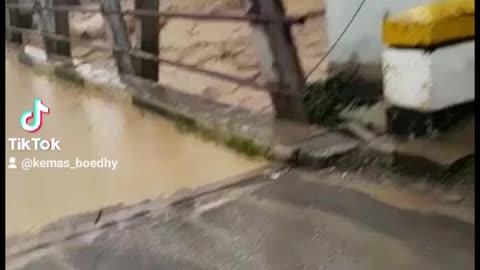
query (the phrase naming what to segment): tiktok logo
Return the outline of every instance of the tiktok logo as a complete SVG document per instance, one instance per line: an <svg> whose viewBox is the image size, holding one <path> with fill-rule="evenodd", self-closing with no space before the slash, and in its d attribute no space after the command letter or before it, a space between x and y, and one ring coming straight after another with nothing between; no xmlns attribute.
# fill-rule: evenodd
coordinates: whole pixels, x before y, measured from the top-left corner
<svg viewBox="0 0 480 270"><path fill-rule="evenodd" d="M39 130L41 127L43 123L43 114L49 114L50 110L47 106L44 105L40 99L35 99L34 103L34 107L33 111L28 111L24 112L20 118L20 124L23 129L29 132L33 133ZM33 118L33 123L29 124L28 121Z"/></svg>

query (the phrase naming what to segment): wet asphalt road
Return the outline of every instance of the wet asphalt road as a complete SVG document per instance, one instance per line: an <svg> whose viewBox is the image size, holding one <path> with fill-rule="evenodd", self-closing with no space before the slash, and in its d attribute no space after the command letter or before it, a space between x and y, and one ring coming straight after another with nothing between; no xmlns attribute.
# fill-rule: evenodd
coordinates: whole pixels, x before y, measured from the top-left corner
<svg viewBox="0 0 480 270"><path fill-rule="evenodd" d="M402 209L380 202L363 193L327 183L321 177L309 178L301 171L294 170L274 181L265 182L214 194L183 205L170 208L128 222L120 223L106 230L87 235L18 257L7 258L8 269L35 269L39 270L74 269L124 270L131 269L183 269L187 270L236 269L281 270L286 269L373 270L474 269L474 225L451 217Z"/></svg>

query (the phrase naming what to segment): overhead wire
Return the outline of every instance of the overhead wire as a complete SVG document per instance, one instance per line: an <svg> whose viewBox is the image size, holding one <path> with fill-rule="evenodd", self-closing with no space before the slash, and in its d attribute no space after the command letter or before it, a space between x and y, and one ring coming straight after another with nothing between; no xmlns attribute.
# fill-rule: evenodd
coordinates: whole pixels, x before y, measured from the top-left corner
<svg viewBox="0 0 480 270"><path fill-rule="evenodd" d="M322 57L315 65L306 75L305 77L305 81L307 81L313 73L326 59L336 47L345 34L351 26L353 23L355 19L364 5L366 1L367 0L362 0L362 1L359 5L349 21L332 45Z"/></svg>

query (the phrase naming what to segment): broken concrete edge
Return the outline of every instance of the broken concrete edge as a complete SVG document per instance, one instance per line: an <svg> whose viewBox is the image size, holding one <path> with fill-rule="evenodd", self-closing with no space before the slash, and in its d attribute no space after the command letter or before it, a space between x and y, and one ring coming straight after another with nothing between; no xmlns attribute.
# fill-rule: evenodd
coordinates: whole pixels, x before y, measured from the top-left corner
<svg viewBox="0 0 480 270"><path fill-rule="evenodd" d="M465 180L459 181L453 180L464 167L473 166L471 159L474 161L474 154L468 155L457 159L448 164L440 163L423 156L414 155L403 150L399 145L398 139L393 136L386 134L377 134L358 124L353 123L347 123L339 127L340 129L361 141L362 141L354 155L350 154L344 155L338 162L346 168L354 169L363 166L369 166L384 169L400 175L416 177L435 183L448 188L457 188L464 184L472 184ZM475 176L467 176L471 178Z"/></svg>
<svg viewBox="0 0 480 270"><path fill-rule="evenodd" d="M369 163L374 159L383 167L387 169L393 169L396 165L397 167L402 159L407 159L410 157L396 146L396 139L392 136L384 134L378 135L374 132L354 122L346 123L340 126L341 129L363 142L358 152L358 157L362 156L368 160L362 161L364 164ZM419 157L418 161L424 164L430 164L431 170L424 170L427 174L433 171L443 170L448 169L440 164L436 164L429 160L428 159Z"/></svg>
<svg viewBox="0 0 480 270"><path fill-rule="evenodd" d="M98 232L123 223L128 222L140 217L150 216L155 213L166 213L173 208L180 210L182 206L215 193L231 190L256 184L263 184L274 180L273 175L286 170L287 166L280 164L269 164L242 174L234 176L218 182L210 184L194 189L185 189L166 196L162 196L156 199L147 200L131 205L118 204L82 214L65 217L44 227L40 230L33 233L9 236L6 240L6 257L11 258L22 256L34 251L50 247L61 242L72 240L93 233Z"/></svg>

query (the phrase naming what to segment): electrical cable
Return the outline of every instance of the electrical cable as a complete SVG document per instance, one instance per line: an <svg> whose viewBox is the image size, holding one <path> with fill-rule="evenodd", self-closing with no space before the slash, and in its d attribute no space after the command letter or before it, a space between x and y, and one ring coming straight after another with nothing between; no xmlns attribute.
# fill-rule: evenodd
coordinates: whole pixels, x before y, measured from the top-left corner
<svg viewBox="0 0 480 270"><path fill-rule="evenodd" d="M363 0L359 5L357 9L350 20L347 24L346 26L340 34L332 45L317 63L308 73L305 77L305 82L313 73L323 62L329 55L337 45L347 31L350 27L357 16L364 5L366 1L367 0Z"/></svg>

